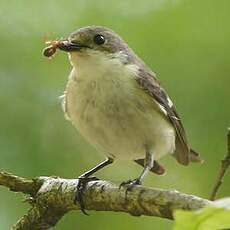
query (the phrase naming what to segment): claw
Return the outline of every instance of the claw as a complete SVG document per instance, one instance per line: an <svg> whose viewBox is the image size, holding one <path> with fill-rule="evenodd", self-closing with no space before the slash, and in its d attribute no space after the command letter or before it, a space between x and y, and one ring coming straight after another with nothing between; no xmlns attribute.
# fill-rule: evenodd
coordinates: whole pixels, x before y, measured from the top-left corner
<svg viewBox="0 0 230 230"><path fill-rule="evenodd" d="M83 175L78 178L79 182L78 180L77 190L75 195L75 199L74 201L80 205L80 208L83 214L88 215L89 215L85 210L84 200L83 199L84 195L84 191L88 182L96 180L100 180L96 177L86 177Z"/></svg>

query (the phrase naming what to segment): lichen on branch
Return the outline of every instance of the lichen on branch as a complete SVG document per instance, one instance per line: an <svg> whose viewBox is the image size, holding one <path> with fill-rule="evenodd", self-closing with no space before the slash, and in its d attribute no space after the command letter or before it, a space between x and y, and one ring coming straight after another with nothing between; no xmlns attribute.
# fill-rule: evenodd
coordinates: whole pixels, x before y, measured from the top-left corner
<svg viewBox="0 0 230 230"><path fill-rule="evenodd" d="M212 203L209 201L195 196L182 193L175 190L168 190L138 186L127 192L125 188L120 188L119 185L107 181L97 180L95 181L88 182L84 191L84 202L86 210L106 211L125 212L135 216L145 215L150 216L155 216L163 218L173 219L173 212L175 209L196 210ZM59 220L69 211L74 210L80 210L80 206L75 201L75 196L79 179L65 179L57 177L40 177L30 180L23 178L4 172L0 172L0 185L7 187L14 191L30 194L30 203L33 207L14 225L13 229L21 230L24 229L48 229L56 225Z"/></svg>

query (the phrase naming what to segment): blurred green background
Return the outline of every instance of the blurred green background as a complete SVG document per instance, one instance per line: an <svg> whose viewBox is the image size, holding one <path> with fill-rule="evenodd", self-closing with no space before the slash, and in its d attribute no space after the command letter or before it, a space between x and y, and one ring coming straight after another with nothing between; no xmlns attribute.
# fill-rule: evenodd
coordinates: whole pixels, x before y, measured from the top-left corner
<svg viewBox="0 0 230 230"><path fill-rule="evenodd" d="M157 74L162 83L174 101L186 127L190 142L196 150L201 153L206 162L202 165L193 164L188 167L181 166L170 156L161 161L167 168L167 175L162 177L151 174L146 178L145 185L166 188L174 188L181 191L205 197L209 196L221 160L226 151L226 129L230 124L230 92L229 88L230 82L230 0L224 0L144 0L140 1L126 0L118 0L114 1L106 0L70 0L66 1L42 0L38 1L20 0L0 0L0 42L1 46L0 65L0 169L8 171L18 175L30 178L42 175L56 175L69 178L74 178L103 159L77 132L69 122L65 120L59 104L58 96L62 94L71 68L65 53L59 52L52 61L42 56L45 39L54 39L67 36L71 32L83 26L90 25L103 25L111 28L120 34L136 52ZM65 216L54 229L91 229L95 230L106 229L141 229L145 230L156 229L172 229L172 222L158 218L146 217L132 217L124 213L101 212L91 212L89 217L79 212L72 212ZM30 206L22 201L24 196L10 192L1 186L0 191L0 229L9 229L12 224L25 213ZM118 162L97 174L101 178L119 182L136 177L142 168L131 162ZM229 172L218 196L230 196Z"/></svg>

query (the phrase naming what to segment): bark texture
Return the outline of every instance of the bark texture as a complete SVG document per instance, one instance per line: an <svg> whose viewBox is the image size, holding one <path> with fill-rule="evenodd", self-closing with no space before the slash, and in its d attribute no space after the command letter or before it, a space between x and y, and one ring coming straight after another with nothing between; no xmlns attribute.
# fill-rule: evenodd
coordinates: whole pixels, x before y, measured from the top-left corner
<svg viewBox="0 0 230 230"><path fill-rule="evenodd" d="M155 216L163 218L173 219L173 212L175 209L196 210L212 203L211 201L195 196L182 193L175 190L166 190L155 188L151 188L140 186L136 186L130 191L128 191L124 188L119 188L119 185L106 181L99 180L88 182L85 189L84 200L86 210L106 211L125 212L135 216L145 215L150 216ZM13 229L21 230L28 229L38 230L48 229L56 225L63 215L72 210L80 210L80 206L75 203L75 196L79 179L65 179L57 177L40 177L30 180L4 172L0 172L0 185L8 187L11 191L21 192L29 195L28 200L32 207L12 228Z"/></svg>

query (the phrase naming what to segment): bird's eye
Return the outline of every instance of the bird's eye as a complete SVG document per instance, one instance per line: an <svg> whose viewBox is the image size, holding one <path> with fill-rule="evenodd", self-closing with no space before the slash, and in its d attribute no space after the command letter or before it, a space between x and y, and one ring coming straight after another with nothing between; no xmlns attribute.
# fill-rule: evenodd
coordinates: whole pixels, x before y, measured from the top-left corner
<svg viewBox="0 0 230 230"><path fill-rule="evenodd" d="M101 45L105 43L105 37L103 35L97 34L99 35L95 35L94 39L94 43L98 44L96 45Z"/></svg>

